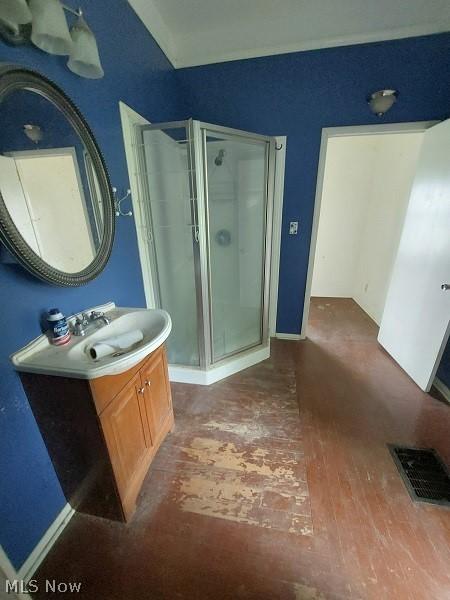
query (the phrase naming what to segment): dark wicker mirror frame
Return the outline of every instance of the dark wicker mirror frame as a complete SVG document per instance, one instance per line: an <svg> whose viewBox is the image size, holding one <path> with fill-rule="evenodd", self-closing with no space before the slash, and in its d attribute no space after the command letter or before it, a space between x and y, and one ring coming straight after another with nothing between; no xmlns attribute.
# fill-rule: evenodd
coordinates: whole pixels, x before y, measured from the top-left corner
<svg viewBox="0 0 450 600"><path fill-rule="evenodd" d="M0 64L0 104L2 99L15 90L26 89L38 93L57 106L76 131L90 156L96 173L103 202L103 218L104 226L102 240L96 256L89 266L83 270L76 273L68 273L55 269L47 263L30 248L21 235L10 216L0 190L0 240L6 247L28 271L43 281L59 286L74 287L85 284L97 277L105 267L109 259L113 245L115 229L115 218L114 199L108 173L101 152L89 127L79 110L60 88L47 78L32 70L16 65Z"/></svg>

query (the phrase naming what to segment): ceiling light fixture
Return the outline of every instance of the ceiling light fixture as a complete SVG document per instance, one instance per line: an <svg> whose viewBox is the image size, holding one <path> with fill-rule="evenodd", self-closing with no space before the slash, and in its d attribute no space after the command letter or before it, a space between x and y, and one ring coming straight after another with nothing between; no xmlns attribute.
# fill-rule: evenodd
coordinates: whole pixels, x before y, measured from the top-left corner
<svg viewBox="0 0 450 600"><path fill-rule="evenodd" d="M25 135L32 141L36 144L38 144L43 138L43 132L40 126L38 125L29 124L25 124L23 128L24 130Z"/></svg>
<svg viewBox="0 0 450 600"><path fill-rule="evenodd" d="M369 105L372 112L378 116L381 117L391 108L396 101L398 96L398 91L391 89L384 89L375 92L371 94L367 97L367 101Z"/></svg>

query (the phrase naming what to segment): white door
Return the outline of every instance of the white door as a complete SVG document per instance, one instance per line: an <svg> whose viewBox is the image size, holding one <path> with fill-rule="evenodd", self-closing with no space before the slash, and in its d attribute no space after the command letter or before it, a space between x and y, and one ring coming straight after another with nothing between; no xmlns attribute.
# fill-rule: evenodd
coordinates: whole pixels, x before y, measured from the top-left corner
<svg viewBox="0 0 450 600"><path fill-rule="evenodd" d="M93 261L95 250L90 230L90 222L87 214L82 185L78 176L79 170L75 151L70 148L57 153L35 152L14 156L15 162L30 213L40 252L40 256L47 260L54 267L63 271L74 273L83 269ZM55 234L64 222L64 241L61 235ZM64 252L60 251L64 243Z"/></svg>
<svg viewBox="0 0 450 600"><path fill-rule="evenodd" d="M13 157L0 156L0 179L2 183L2 196L7 209L18 230L27 243L36 254L41 254L35 231L31 214L18 172L16 163Z"/></svg>
<svg viewBox="0 0 450 600"><path fill-rule="evenodd" d="M450 119L433 127L425 132L397 256L394 266L379 333L378 341L418 385L427 392L430 388L449 336L450 300L450 290L444 290L440 287L450 283Z"/></svg>

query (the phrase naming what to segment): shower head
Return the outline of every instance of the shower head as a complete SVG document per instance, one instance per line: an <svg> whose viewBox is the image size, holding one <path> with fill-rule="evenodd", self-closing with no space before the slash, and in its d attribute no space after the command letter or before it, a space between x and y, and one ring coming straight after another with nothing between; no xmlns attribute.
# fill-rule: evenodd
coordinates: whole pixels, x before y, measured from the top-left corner
<svg viewBox="0 0 450 600"><path fill-rule="evenodd" d="M223 159L225 154L225 150L224 149L220 149L218 153L218 154L214 160L215 165L217 166L221 166L223 163Z"/></svg>

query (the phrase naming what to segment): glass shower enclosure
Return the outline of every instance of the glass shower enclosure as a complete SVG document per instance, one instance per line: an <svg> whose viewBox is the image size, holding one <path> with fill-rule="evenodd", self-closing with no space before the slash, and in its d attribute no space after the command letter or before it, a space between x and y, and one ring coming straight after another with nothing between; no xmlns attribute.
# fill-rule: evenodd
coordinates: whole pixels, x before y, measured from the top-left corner
<svg viewBox="0 0 450 600"><path fill-rule="evenodd" d="M273 138L200 122L188 121L137 126L137 148L142 207L150 258L150 277L157 305L170 313L173 326L167 345L169 364L183 367L206 370L269 345L269 297L275 143Z"/></svg>

